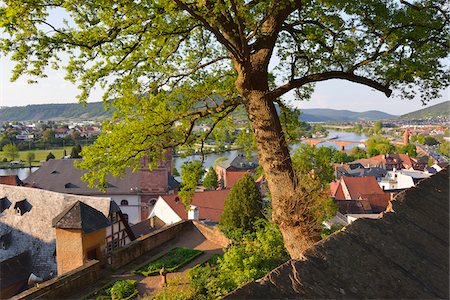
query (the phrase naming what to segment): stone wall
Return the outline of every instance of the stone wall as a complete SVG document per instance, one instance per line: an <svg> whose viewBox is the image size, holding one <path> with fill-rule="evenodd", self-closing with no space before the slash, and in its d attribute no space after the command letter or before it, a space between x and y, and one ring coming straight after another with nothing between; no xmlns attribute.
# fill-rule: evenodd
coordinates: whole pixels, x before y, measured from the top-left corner
<svg viewBox="0 0 450 300"><path fill-rule="evenodd" d="M9 298L14 300L23 299L65 299L69 295L77 294L79 291L87 286L94 284L100 276L100 266L99 261L93 260L86 263L86 264L63 275L50 280L46 281L11 298Z"/></svg>
<svg viewBox="0 0 450 300"><path fill-rule="evenodd" d="M142 255L154 249L164 243L174 238L182 231L192 226L192 222L190 221L184 220L168 226L152 232L148 234L138 238L126 246L116 250L112 254L112 268L116 269L125 265Z"/></svg>
<svg viewBox="0 0 450 300"><path fill-rule="evenodd" d="M205 236L205 238L214 243L225 248L231 243L231 240L229 239L216 227L209 226L197 221L192 221L193 225Z"/></svg>

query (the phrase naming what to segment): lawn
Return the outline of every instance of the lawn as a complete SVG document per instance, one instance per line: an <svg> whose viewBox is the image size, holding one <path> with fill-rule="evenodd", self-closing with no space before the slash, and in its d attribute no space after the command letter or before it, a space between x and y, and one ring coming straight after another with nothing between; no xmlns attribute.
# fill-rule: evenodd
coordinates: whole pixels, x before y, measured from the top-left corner
<svg viewBox="0 0 450 300"><path fill-rule="evenodd" d="M101 300L112 299L119 299L126 300L134 298L138 295L138 291L136 287L136 280L120 280L111 282L104 286L100 289L88 295L83 298L84 300L93 299Z"/></svg>
<svg viewBox="0 0 450 300"><path fill-rule="evenodd" d="M35 157L33 165L40 165L40 163L38 164L36 163L41 161L45 161L47 156L51 151L57 160L63 157L64 150L61 146L61 148L55 148L47 150L32 150L20 151L19 154L19 159L15 160L20 160L26 163L27 163L27 153L31 152L35 154ZM0 161L1 159L2 161L5 156L1 150L0 153ZM66 150L67 154L70 154L70 149L66 147Z"/></svg>
<svg viewBox="0 0 450 300"><path fill-rule="evenodd" d="M133 271L134 274L140 274L146 276L155 275L159 273L163 266L167 271L172 272L185 265L197 257L204 253L202 252L204 251L187 248L181 247L177 247L172 249L164 255L153 261Z"/></svg>

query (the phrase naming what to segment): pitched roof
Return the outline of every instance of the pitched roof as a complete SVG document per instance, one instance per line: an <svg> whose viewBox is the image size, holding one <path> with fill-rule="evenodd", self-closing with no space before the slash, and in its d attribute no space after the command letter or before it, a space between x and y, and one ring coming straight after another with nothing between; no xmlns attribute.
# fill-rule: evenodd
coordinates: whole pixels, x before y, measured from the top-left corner
<svg viewBox="0 0 450 300"><path fill-rule="evenodd" d="M241 179L245 174L249 174L250 170L244 171L228 171L227 169L226 174L226 188L229 189L233 187L239 179Z"/></svg>
<svg viewBox="0 0 450 300"><path fill-rule="evenodd" d="M1 175L0 178L0 184L3 184L17 186L22 186L23 184L23 183L19 178L17 175Z"/></svg>
<svg viewBox="0 0 450 300"><path fill-rule="evenodd" d="M4 250L0 250L0 261L13 257L27 250L31 250L33 261L32 272L41 277L46 277L51 270L55 274L57 273L55 260L53 254L55 250L55 231L52 227L52 219L57 216L65 209L78 201L80 201L94 208L102 213L106 218L114 207L114 203L109 197L95 197L64 194L33 188L4 185L0 185L0 199L5 198L11 204L0 215L0 235L8 232L12 232L12 241L10 246ZM25 198L28 205L29 211L22 215L18 215L14 208L17 204L21 204Z"/></svg>
<svg viewBox="0 0 450 300"><path fill-rule="evenodd" d="M349 193L350 193L351 199L358 199L361 195L378 194L384 194L374 176L366 177L351 177L341 176L341 184L345 184L346 188L347 188Z"/></svg>
<svg viewBox="0 0 450 300"><path fill-rule="evenodd" d="M247 159L247 157L243 154L239 154L232 160L229 159L224 161L219 161L217 164L225 169L242 170L244 170L255 169L259 164L258 158L254 157Z"/></svg>
<svg viewBox="0 0 450 300"><path fill-rule="evenodd" d="M365 199L354 199L350 200L338 200L334 202L339 206L339 212L343 214L371 214L373 211L370 203L369 200Z"/></svg>
<svg viewBox="0 0 450 300"><path fill-rule="evenodd" d="M388 211L379 219L358 219L340 231L319 242L306 251L302 260L290 260L277 268L260 280L251 282L239 288L224 299L268 299L272 298L323 299L397 299L401 298L424 299L449 299L449 254L449 173L447 169L420 182L417 186L399 193L391 203Z"/></svg>
<svg viewBox="0 0 450 300"><path fill-rule="evenodd" d="M0 262L0 290L2 298L3 299L9 298L27 288L28 279L31 273L32 261L31 256L31 252L32 251L28 250L14 257L5 260Z"/></svg>
<svg viewBox="0 0 450 300"><path fill-rule="evenodd" d="M153 172L147 168L143 168L133 173L130 168L122 177L107 176L108 187L106 189L106 193L102 192L97 189L89 188L86 182L80 179L86 171L75 168L74 163L78 159L54 159L46 162L37 170L31 174L25 181L26 185L56 192L81 195L118 195L142 193L163 193L167 192L169 178L165 169L156 168ZM161 178L167 182L163 184L159 178L155 180L158 175L164 176Z"/></svg>
<svg viewBox="0 0 450 300"><path fill-rule="evenodd" d="M52 220L52 226L56 228L71 229L82 229L83 232L87 234L109 226L111 225L110 221L99 211L92 207L87 205L82 202L78 201L71 205L70 205Z"/></svg>
<svg viewBox="0 0 450 300"><path fill-rule="evenodd" d="M221 213L222 213L224 208L224 204L230 190L226 189L224 190L208 191L200 192L196 192L193 199L192 204L196 206L199 212L199 220L207 220L215 222L219 222ZM184 205L178 195L163 195L161 196L177 215L182 219L187 220L188 216Z"/></svg>

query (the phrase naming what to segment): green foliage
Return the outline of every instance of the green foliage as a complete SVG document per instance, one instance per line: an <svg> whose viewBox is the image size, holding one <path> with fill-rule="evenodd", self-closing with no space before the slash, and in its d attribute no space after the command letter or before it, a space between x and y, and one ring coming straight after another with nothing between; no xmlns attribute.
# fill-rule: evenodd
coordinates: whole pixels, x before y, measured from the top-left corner
<svg viewBox="0 0 450 300"><path fill-rule="evenodd" d="M423 142L424 145L428 145L430 146L439 144L438 140L435 138L431 136L425 136Z"/></svg>
<svg viewBox="0 0 450 300"><path fill-rule="evenodd" d="M363 128L361 124L355 124L353 128L353 132L358 133L358 134L362 133Z"/></svg>
<svg viewBox="0 0 450 300"><path fill-rule="evenodd" d="M47 161L51 159L55 159L55 157L53 153L51 152L49 152L46 158L46 162Z"/></svg>
<svg viewBox="0 0 450 300"><path fill-rule="evenodd" d="M180 174L175 166L173 166L172 173L173 176L175 177L179 177L180 175Z"/></svg>
<svg viewBox="0 0 450 300"><path fill-rule="evenodd" d="M401 116L400 118L405 119L415 119L430 118L435 117L446 116L450 115L450 101L445 101L447 102L440 103L409 113Z"/></svg>
<svg viewBox="0 0 450 300"><path fill-rule="evenodd" d="M121 280L116 282L115 283L111 288L110 290L111 298L114 299L128 299L133 295L137 295L136 282L135 280Z"/></svg>
<svg viewBox="0 0 450 300"><path fill-rule="evenodd" d="M81 158L81 154L82 150L81 146L78 144L72 147L70 157L73 158Z"/></svg>
<svg viewBox="0 0 450 300"><path fill-rule="evenodd" d="M383 125L381 121L376 121L373 126L373 130L375 134L380 134L382 133L382 129Z"/></svg>
<svg viewBox="0 0 450 300"><path fill-rule="evenodd" d="M321 236L323 239L327 237L333 233L338 231L344 227L341 225L337 226L336 226L329 228L323 228L322 233L321 231Z"/></svg>
<svg viewBox="0 0 450 300"><path fill-rule="evenodd" d="M320 181L324 183L328 183L334 180L334 171L332 163L334 155L338 150L331 147L321 147L311 146L307 144L300 144L298 148L294 152L292 156L292 162L295 170L302 176L309 173L313 170L315 174L319 177Z"/></svg>
<svg viewBox="0 0 450 300"><path fill-rule="evenodd" d="M206 264L204 264L190 270L189 275L191 279L191 284L197 296L202 296L208 299L214 299L222 297L236 288L252 280L258 279L289 258L283 244L283 238L278 228L272 223L266 221L262 221L261 225L254 234L245 234L242 239L225 250L223 257L217 257L212 259Z"/></svg>
<svg viewBox="0 0 450 300"><path fill-rule="evenodd" d="M375 156L381 154L391 154L396 152L396 150L395 146L391 144L387 138L382 136L373 136L366 141L367 149L369 156Z"/></svg>
<svg viewBox="0 0 450 300"><path fill-rule="evenodd" d="M240 148L244 149L247 159L251 158L252 156L252 152L256 150L256 143L252 129L249 127L245 127L247 128L244 128L239 132L235 141L235 144Z"/></svg>
<svg viewBox="0 0 450 300"><path fill-rule="evenodd" d="M105 111L102 102L96 102L94 103L88 103L84 106L79 104L72 103L60 104L45 104L10 107L4 107L0 108L0 122L5 121L18 120L16 121L47 120L57 119L74 120L96 120L105 119L111 117L113 111Z"/></svg>
<svg viewBox="0 0 450 300"><path fill-rule="evenodd" d="M12 161L19 157L19 150L15 144L12 143L4 145L2 150L4 155L9 159Z"/></svg>
<svg viewBox="0 0 450 300"><path fill-rule="evenodd" d="M194 196L196 188L204 172L202 162L197 160L191 161L185 161L181 167L181 187L179 193L178 193L187 209L188 210Z"/></svg>
<svg viewBox="0 0 450 300"><path fill-rule="evenodd" d="M203 254L204 251L187 248L181 247L177 247L172 249L164 255L156 260L149 263L144 266L137 269L133 271L133 273L142 275L147 276L158 274L163 267L168 271L171 272L176 270L183 266L197 257Z"/></svg>
<svg viewBox="0 0 450 300"><path fill-rule="evenodd" d="M203 186L208 189L210 190L214 190L217 189L218 185L218 177L213 167L210 167L203 181Z"/></svg>
<svg viewBox="0 0 450 300"><path fill-rule="evenodd" d="M42 137L45 142L51 143L54 142L55 138L55 131L51 129L47 129L43 132Z"/></svg>
<svg viewBox="0 0 450 300"><path fill-rule="evenodd" d="M26 157L26 161L27 161L30 168L31 168L32 164L32 163L35 159L35 153L31 152L27 152Z"/></svg>
<svg viewBox="0 0 450 300"><path fill-rule="evenodd" d="M409 144L403 146L398 149L398 152L404 154L408 154L412 157L416 157L417 156L417 152L416 147L414 144L409 143Z"/></svg>
<svg viewBox="0 0 450 300"><path fill-rule="evenodd" d="M262 212L263 206L260 192L253 178L249 174L245 174L241 179L240 178L231 189L226 199L223 212L220 219L220 229L227 235L231 237L234 231L250 232L254 230L254 221L262 217Z"/></svg>
<svg viewBox="0 0 450 300"><path fill-rule="evenodd" d="M363 149L358 147L355 147L350 150L350 156L354 158L354 160L362 159L363 158L367 158L367 154Z"/></svg>
<svg viewBox="0 0 450 300"><path fill-rule="evenodd" d="M448 157L449 155L450 157L450 142L448 141L443 141L439 146L438 148L438 152Z"/></svg>

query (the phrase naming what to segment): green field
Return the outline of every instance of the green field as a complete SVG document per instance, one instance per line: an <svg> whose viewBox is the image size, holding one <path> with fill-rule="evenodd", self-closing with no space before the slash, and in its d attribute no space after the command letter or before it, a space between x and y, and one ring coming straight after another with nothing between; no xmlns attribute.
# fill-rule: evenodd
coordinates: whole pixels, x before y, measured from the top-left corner
<svg viewBox="0 0 450 300"><path fill-rule="evenodd" d="M32 152L35 154L35 157L33 165L40 165L40 161L45 161L47 156L51 151L57 160L58 159L63 157L64 150L61 146L61 148L57 148L46 150L34 150L20 151L19 154L19 158L15 160L20 160L23 162L27 163L27 153ZM5 156L1 150L0 153L0 161L2 161ZM70 154L70 148L66 148L67 155L68 154Z"/></svg>

